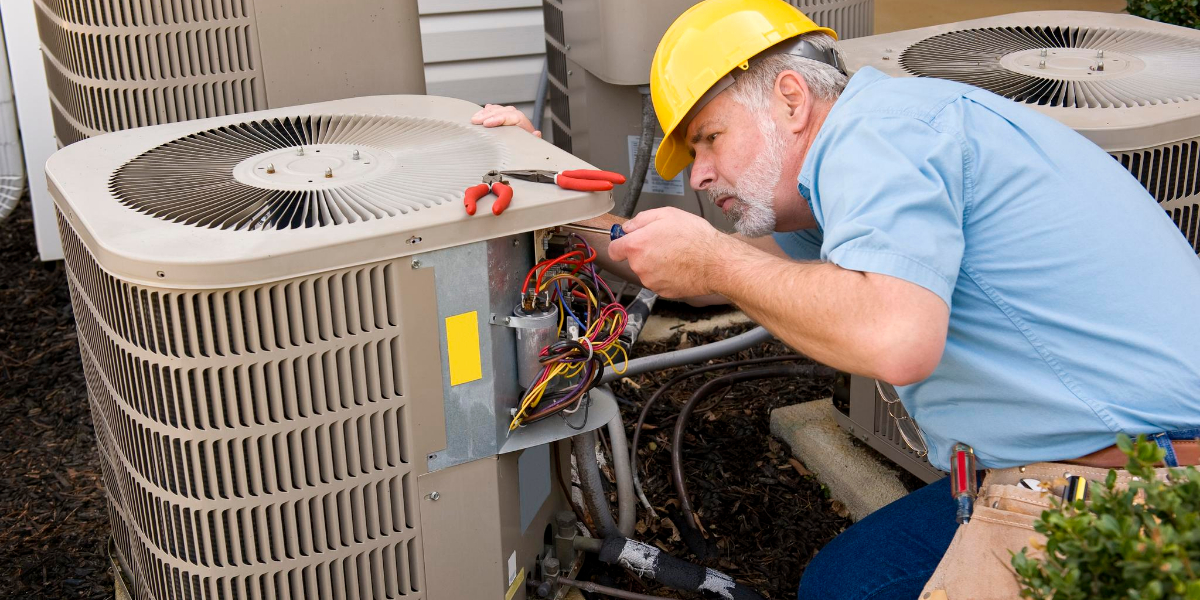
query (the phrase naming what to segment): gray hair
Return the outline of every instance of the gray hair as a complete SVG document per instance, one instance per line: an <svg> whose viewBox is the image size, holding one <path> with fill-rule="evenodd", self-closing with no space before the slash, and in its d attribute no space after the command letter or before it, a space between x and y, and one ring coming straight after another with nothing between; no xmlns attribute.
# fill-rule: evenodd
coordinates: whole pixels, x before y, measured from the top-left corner
<svg viewBox="0 0 1200 600"><path fill-rule="evenodd" d="M834 100L841 94L848 81L848 77L829 64L806 58L785 54L772 54L750 62L750 68L738 76L735 83L727 90L738 103L750 109L765 109L773 92L778 75L787 70L795 71L801 75L814 95L823 100ZM837 41L827 34L820 31L801 35L799 39L809 42L819 50L837 49Z"/></svg>

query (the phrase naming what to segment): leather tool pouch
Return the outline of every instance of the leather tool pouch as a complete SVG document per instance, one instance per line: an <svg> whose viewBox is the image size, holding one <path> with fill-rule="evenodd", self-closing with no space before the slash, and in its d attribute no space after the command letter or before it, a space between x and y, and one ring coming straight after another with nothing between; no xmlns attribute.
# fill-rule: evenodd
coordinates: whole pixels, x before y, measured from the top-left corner
<svg viewBox="0 0 1200 600"><path fill-rule="evenodd" d="M1034 531L1033 524L1043 512L1051 507L1050 494L1039 490L1029 490L1017 485L996 483L990 472L974 505L973 515L968 523L959 527L945 555L924 589L921 598L927 600L1016 600L1020 598L1020 589L1011 566L1011 554L1030 546L1030 556L1041 556L1040 552L1032 548L1035 541L1040 546L1046 538Z"/></svg>

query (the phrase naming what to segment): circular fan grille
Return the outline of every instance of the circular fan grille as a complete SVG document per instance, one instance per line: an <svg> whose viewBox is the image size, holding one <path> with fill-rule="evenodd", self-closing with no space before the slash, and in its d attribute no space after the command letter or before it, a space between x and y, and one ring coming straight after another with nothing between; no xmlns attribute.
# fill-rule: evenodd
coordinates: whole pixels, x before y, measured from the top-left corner
<svg viewBox="0 0 1200 600"><path fill-rule="evenodd" d="M1014 100L1030 104L1082 108L1132 107L1200 99L1200 45L1186 38L1133 30L1054 27L1004 27L954 31L923 40L906 49L900 57L901 66L914 75L949 79L977 86Z"/></svg>
<svg viewBox="0 0 1200 600"><path fill-rule="evenodd" d="M405 214L460 200L464 188L479 182L484 173L499 166L503 150L476 129L427 118L349 116L310 116L252 121L216 128L177 139L147 151L119 168L109 182L112 193L123 205L159 218L201 227L237 230L292 229L354 223Z"/></svg>

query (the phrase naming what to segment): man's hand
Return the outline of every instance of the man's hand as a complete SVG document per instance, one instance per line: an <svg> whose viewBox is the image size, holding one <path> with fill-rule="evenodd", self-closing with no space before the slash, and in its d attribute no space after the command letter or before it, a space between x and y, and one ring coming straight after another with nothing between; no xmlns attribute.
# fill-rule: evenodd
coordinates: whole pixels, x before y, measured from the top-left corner
<svg viewBox="0 0 1200 600"><path fill-rule="evenodd" d="M667 298L682 298L703 296L713 293L713 286L709 278L711 261L721 260L723 248L739 242L715 229L703 218L675 208L660 208L642 212L624 224L625 236L610 243L608 249L610 258L616 261L626 261L644 286Z"/></svg>
<svg viewBox="0 0 1200 600"><path fill-rule="evenodd" d="M533 134L538 137L542 137L541 132L537 130L528 118L519 110L512 106L489 104L473 115L471 120L473 124L489 127L508 126L517 126Z"/></svg>

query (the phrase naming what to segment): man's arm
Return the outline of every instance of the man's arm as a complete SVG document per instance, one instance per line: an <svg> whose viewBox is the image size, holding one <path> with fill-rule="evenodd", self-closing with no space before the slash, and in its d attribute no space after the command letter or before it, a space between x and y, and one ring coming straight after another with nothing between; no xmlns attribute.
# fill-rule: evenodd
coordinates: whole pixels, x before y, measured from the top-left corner
<svg viewBox="0 0 1200 600"><path fill-rule="evenodd" d="M895 277L844 269L831 263L798 262L777 256L712 229L704 220L681 211L663 210L646 212L627 228L631 232L612 244L610 255L617 260L627 260L633 270L643 274L642 283L666 297L686 297L715 293L727 298L790 346L826 365L900 385L910 384L929 376L940 361L948 327L949 309L938 295L920 286Z"/></svg>
<svg viewBox="0 0 1200 600"><path fill-rule="evenodd" d="M824 364L899 385L913 384L929 376L940 361L947 334L949 309L936 294L917 285L892 276L848 270L831 263L794 261L772 256L753 248L730 249L726 260L713 261L707 277L715 292L724 296L790 346Z"/></svg>

